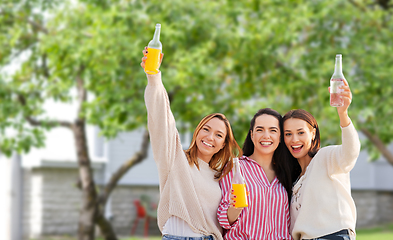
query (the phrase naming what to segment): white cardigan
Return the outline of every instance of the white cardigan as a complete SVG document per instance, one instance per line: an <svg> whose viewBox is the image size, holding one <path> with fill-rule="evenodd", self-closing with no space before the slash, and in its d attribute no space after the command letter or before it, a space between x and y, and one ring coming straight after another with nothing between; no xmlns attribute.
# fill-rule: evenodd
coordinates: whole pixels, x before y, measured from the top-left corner
<svg viewBox="0 0 393 240"><path fill-rule="evenodd" d="M320 149L311 161L304 174L294 186L290 209L291 221L291 232L294 240L315 238L336 232L345 229L349 229L355 232L356 216L356 208L353 200L351 196L350 179L349 173L355 164L360 151L360 142L357 132L352 123L349 126L342 128L342 145L328 146Z"/></svg>

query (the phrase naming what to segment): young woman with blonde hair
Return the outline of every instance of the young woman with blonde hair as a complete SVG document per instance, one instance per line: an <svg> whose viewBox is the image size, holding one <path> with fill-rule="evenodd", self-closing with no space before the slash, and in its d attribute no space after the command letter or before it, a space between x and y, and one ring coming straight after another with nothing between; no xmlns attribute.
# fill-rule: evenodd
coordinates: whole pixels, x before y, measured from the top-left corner
<svg viewBox="0 0 393 240"><path fill-rule="evenodd" d="M163 235L163 239L170 239L185 240L191 237L196 240L209 239L223 239L222 230L215 215L221 199L221 190L219 184L219 179L226 175L232 167L232 158L241 153L241 149L236 142L229 122L223 114L219 113L210 114L202 119L195 130L189 149L184 151L181 144L174 117L171 111L168 96L161 79L161 71L153 75L147 74L148 83L145 92L145 102L148 114L148 126L154 158L158 168L160 185L160 201L158 207L158 225ZM144 69L146 59L147 49L145 49L141 65ZM229 168L223 168L228 164Z"/></svg>

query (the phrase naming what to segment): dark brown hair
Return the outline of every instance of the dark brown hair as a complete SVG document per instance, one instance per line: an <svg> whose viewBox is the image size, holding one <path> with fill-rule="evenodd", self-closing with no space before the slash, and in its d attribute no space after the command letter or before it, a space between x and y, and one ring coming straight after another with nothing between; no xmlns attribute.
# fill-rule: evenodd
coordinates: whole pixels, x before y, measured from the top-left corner
<svg viewBox="0 0 393 240"><path fill-rule="evenodd" d="M217 174L215 175L216 179L220 179L230 172L233 166L233 158L242 155L242 151L235 139L232 129L228 120L223 114L219 113L214 113L204 117L199 123L194 131L192 140L189 147L185 152L190 165L195 164L199 170L199 166L197 158L197 150L196 138L199 132L205 124L213 118L217 118L223 121L225 124L227 132L225 139L225 146L221 149L217 153L213 155L209 163L209 167L217 171Z"/></svg>
<svg viewBox="0 0 393 240"><path fill-rule="evenodd" d="M280 142L273 155L273 168L278 179L283 186L287 190L289 202L292 194L292 187L291 164L288 159L290 158L290 154L289 150L285 147L283 136L284 136L283 131L283 122L281 114L274 110L270 108L263 108L258 111L251 120L250 127L243 146L243 154L248 157L254 153L254 144L251 138L251 133L254 128L256 120L259 116L266 114L274 117L278 120L279 124L280 136Z"/></svg>
<svg viewBox="0 0 393 240"><path fill-rule="evenodd" d="M317 121L316 120L310 113L302 109L294 109L296 110L291 110L284 115L283 120L283 124L287 120L292 118L299 119L305 121L309 124L311 132L314 128L316 130L315 134L315 138L312 141L310 149L308 153L308 155L312 158L313 158L320 148L320 133Z"/></svg>

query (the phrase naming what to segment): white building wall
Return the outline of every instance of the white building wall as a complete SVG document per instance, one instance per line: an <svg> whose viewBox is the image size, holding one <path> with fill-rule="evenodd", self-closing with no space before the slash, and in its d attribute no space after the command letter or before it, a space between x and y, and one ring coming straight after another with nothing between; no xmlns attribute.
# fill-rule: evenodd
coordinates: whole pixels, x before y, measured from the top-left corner
<svg viewBox="0 0 393 240"><path fill-rule="evenodd" d="M375 162L368 162L368 156L366 151L362 151L357 161L355 166L350 174L351 180L351 188L355 190L374 190L389 191L393 191L393 165L391 164L382 156ZM389 147L390 151L393 152L393 143Z"/></svg>
<svg viewBox="0 0 393 240"><path fill-rule="evenodd" d="M140 150L142 141L142 137L144 133L145 129L139 129L132 132L120 133L117 138L112 140L107 143L107 155L108 163L106 171L110 175L116 171L123 163L131 158L136 152ZM158 185L159 181L157 167L154 161L152 152L149 146L148 156L140 163L136 165L127 172L120 181L119 184L134 185Z"/></svg>
<svg viewBox="0 0 393 240"><path fill-rule="evenodd" d="M1 211L0 218L0 239L11 240L11 210L10 212L12 198L11 191L11 160L0 153L0 213Z"/></svg>
<svg viewBox="0 0 393 240"><path fill-rule="evenodd" d="M73 235L77 233L80 206L81 204L82 192L77 188L76 184L78 180L78 170L76 164L52 162L45 162L41 166L37 166L32 168L25 168L24 175L24 194L23 213L24 239L35 238L44 235L60 235L69 234ZM93 166L95 172L95 176L101 176L100 171L102 172L104 165L97 164Z"/></svg>

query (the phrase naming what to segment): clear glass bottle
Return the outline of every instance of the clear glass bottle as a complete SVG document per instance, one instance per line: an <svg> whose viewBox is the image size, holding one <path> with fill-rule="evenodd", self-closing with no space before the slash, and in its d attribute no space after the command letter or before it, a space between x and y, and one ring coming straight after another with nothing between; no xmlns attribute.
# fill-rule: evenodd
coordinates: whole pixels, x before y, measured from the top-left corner
<svg viewBox="0 0 393 240"><path fill-rule="evenodd" d="M232 181L232 188L234 191L233 195L236 195L236 199L235 206L237 208L247 207L248 205L245 181L241 173L240 168L239 159L237 158L233 158L234 165L233 167L234 173Z"/></svg>
<svg viewBox="0 0 393 240"><path fill-rule="evenodd" d="M342 72L342 57L341 53L336 55L335 64L335 69L330 81L330 105L334 107L340 107L344 105L343 100L341 97L342 90L338 87L345 84L344 83L345 78Z"/></svg>
<svg viewBox="0 0 393 240"><path fill-rule="evenodd" d="M160 41L160 36L161 24L157 23L155 27L155 30L153 38L149 43L147 52L148 50L147 58L145 64L145 72L148 74L155 74L159 72L160 61L162 49L162 45Z"/></svg>

